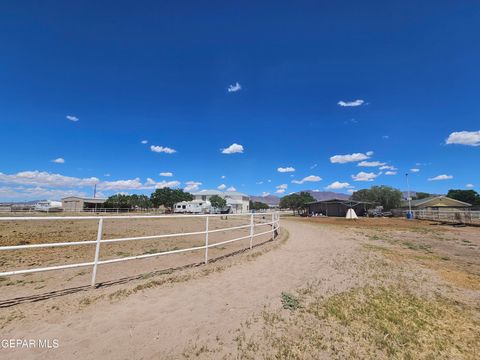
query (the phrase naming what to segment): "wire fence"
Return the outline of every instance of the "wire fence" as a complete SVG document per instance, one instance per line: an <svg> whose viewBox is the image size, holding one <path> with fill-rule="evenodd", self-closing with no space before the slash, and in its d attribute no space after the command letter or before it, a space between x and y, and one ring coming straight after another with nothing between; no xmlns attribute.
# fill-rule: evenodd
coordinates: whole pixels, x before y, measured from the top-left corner
<svg viewBox="0 0 480 360"><path fill-rule="evenodd" d="M427 220L436 221L455 224L463 224L480 225L480 211L461 210L451 209L428 209L424 210L416 210L412 211L413 217L417 219L423 220Z"/></svg>
<svg viewBox="0 0 480 360"><path fill-rule="evenodd" d="M86 262L53 266L13 270L0 272L0 277L84 267L92 267L91 286L95 288L98 266L108 264L195 251L204 251L204 261L206 265L209 260L209 249L244 240L249 239L249 248L252 249L254 237L270 234L273 240L278 233L280 216L277 212L267 213L216 215L159 215L113 216L49 216L11 217L0 217L0 222L16 221L36 222L44 220L49 221L71 220L75 221L94 220L98 221L96 239L77 241L45 243L13 245L9 246L0 246L0 252L33 249L66 247L87 245L95 246L94 258L90 261ZM204 219L204 227L195 231L171 233L143 236L104 239L104 223L110 220L155 219L186 219L184 218ZM171 250L131 256L111 258L102 260L100 256L100 248L106 244L157 239L198 236L204 236L204 245ZM212 218L227 217L246 221L240 225L223 228L210 228L210 222ZM209 235L222 232L236 231L241 229L248 230L248 235L240 236L215 242L209 241ZM255 232L258 227L268 227L267 231Z"/></svg>

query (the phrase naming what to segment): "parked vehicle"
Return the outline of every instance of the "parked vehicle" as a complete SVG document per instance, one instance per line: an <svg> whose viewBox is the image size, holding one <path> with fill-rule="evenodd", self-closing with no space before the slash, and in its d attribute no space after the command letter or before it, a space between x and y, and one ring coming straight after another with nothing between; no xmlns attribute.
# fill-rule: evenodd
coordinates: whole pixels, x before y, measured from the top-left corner
<svg viewBox="0 0 480 360"><path fill-rule="evenodd" d="M211 204L209 201L199 200L194 200L190 201L183 201L175 204L174 207L174 213L179 213L200 214L211 213L212 209Z"/></svg>
<svg viewBox="0 0 480 360"><path fill-rule="evenodd" d="M59 201L55 201L47 200L45 201L39 201L39 202L35 204L34 210L36 211L45 212L59 212L63 211L62 204L63 203Z"/></svg>

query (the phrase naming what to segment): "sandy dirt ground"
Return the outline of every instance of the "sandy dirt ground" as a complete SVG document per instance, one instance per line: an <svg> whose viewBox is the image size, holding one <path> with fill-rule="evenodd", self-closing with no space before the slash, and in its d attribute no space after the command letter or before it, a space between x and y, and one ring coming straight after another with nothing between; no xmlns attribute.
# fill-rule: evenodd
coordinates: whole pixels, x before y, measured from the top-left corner
<svg viewBox="0 0 480 360"><path fill-rule="evenodd" d="M480 233L478 228L459 228L434 225L424 222L395 219L360 219L352 223L341 219L298 219L282 218L280 238L249 251L207 265L134 280L125 283L32 303L28 303L0 309L0 339L57 339L60 347L53 349L0 349L0 357L11 359L238 359L407 358L413 354L413 358L478 358L480 339ZM399 325L413 314L412 324L406 330ZM422 315L435 317L417 322ZM408 309L405 313L396 314L397 309ZM361 318L361 314L368 314L368 322ZM399 305L395 302L405 297L405 301ZM446 323L435 325L439 318ZM454 314L450 325L448 314ZM454 339L452 333L461 336Z"/></svg>

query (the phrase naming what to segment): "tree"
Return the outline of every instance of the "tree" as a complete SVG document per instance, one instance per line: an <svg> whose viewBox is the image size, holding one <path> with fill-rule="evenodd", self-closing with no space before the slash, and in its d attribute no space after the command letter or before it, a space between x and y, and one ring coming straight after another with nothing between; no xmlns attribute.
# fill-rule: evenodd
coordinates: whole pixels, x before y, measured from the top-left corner
<svg viewBox="0 0 480 360"><path fill-rule="evenodd" d="M305 210L307 202L308 203L316 201L311 194L307 192L301 192L300 194L296 193L285 196L280 200L280 207L285 209L287 208L292 209L294 216L296 212L300 213L300 211Z"/></svg>
<svg viewBox="0 0 480 360"><path fill-rule="evenodd" d="M218 209L223 209L226 205L227 203L225 199L217 195L212 195L209 200L211 204L212 207Z"/></svg>
<svg viewBox="0 0 480 360"><path fill-rule="evenodd" d="M357 191L352 194L352 200L361 201L373 202L377 204L382 206L386 210L390 210L401 206L402 192L397 189L387 186L383 185L381 186L373 186L369 189L364 189Z"/></svg>
<svg viewBox="0 0 480 360"><path fill-rule="evenodd" d="M147 208L151 207L151 203L147 195L139 195L135 194L131 195L121 194L115 194L117 195L110 196L103 205L103 207L108 208L130 209L135 208Z"/></svg>
<svg viewBox="0 0 480 360"><path fill-rule="evenodd" d="M472 205L480 205L480 195L474 190L473 190L472 190L450 189L447 194L447 197L471 204Z"/></svg>
<svg viewBox="0 0 480 360"><path fill-rule="evenodd" d="M427 198L431 196L431 194L423 192L416 192L416 195L412 198L414 199L418 199L416 200L423 199Z"/></svg>
<svg viewBox="0 0 480 360"><path fill-rule="evenodd" d="M189 201L193 200L193 196L189 193L184 192L183 189L172 189L167 187L165 188L157 189L150 195L150 200L155 207L158 207L162 205L169 209L173 208L174 204L183 201Z"/></svg>
<svg viewBox="0 0 480 360"><path fill-rule="evenodd" d="M262 210L269 209L269 205L265 203L256 201L257 202L254 202L250 201L249 206L250 210Z"/></svg>

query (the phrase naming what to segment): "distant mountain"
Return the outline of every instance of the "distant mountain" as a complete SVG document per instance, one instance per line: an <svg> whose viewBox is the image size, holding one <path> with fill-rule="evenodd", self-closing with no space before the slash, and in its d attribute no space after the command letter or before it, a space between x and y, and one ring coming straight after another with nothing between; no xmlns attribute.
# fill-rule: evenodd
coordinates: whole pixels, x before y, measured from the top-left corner
<svg viewBox="0 0 480 360"><path fill-rule="evenodd" d="M335 198L337 199L346 200L350 198L350 195L346 194L326 191L303 190L296 193L307 192L313 196L317 201L327 200ZM257 196L251 195L250 197L251 201L255 202L256 201L265 203L269 205L278 205L281 197L273 195L263 196Z"/></svg>

